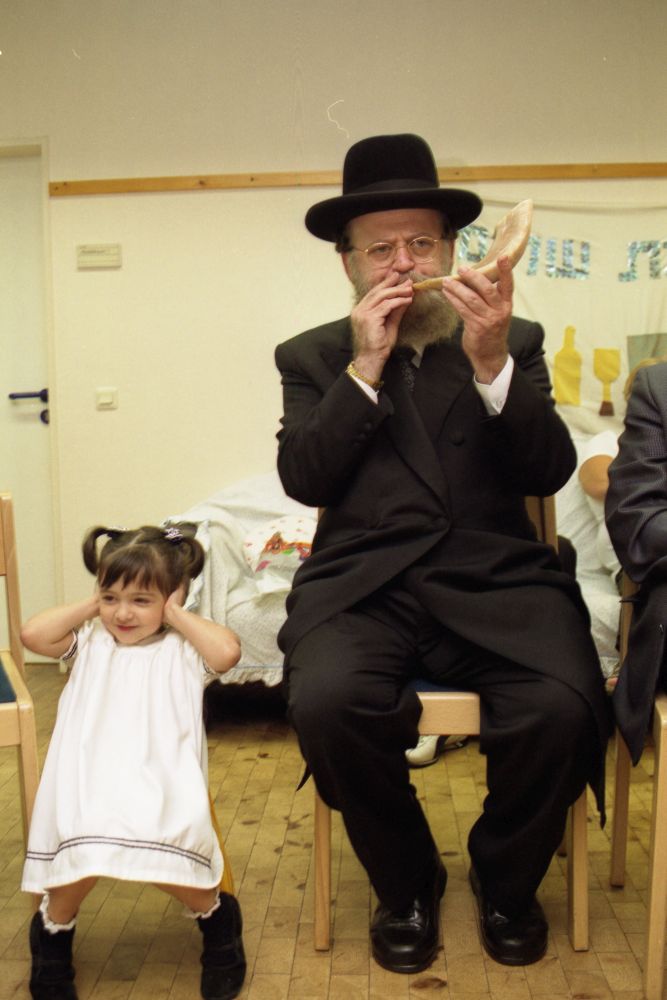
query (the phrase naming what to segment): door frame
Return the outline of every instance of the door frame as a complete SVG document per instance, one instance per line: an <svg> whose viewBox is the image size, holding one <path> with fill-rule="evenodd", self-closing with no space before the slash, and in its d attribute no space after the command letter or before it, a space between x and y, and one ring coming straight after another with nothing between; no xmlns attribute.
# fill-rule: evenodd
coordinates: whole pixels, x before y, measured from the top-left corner
<svg viewBox="0 0 667 1000"><path fill-rule="evenodd" d="M53 541L53 556L54 586L57 602L62 603L64 594L64 579L58 443L58 415L57 398L52 249L49 192L49 146L47 136L28 139L0 139L0 158L39 157L41 170L41 206L42 240L41 269L44 299L44 336L49 392L49 421L53 431L49 436L49 474L51 494L51 514Z"/></svg>

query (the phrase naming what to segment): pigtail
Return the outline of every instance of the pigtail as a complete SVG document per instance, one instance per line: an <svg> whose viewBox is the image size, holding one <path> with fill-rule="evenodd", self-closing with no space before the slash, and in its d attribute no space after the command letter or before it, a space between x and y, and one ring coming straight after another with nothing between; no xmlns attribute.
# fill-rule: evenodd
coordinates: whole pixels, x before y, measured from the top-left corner
<svg viewBox="0 0 667 1000"><path fill-rule="evenodd" d="M196 578L201 572L204 566L205 558L205 552L200 542L194 538L183 538L182 547L185 551L184 567L190 580Z"/></svg>
<svg viewBox="0 0 667 1000"><path fill-rule="evenodd" d="M127 533L127 529L119 527L108 527L96 526L88 531L84 539L82 547L84 564L91 573L97 577L101 560L97 542L100 537L106 535L111 542L115 541L121 536ZM106 546L107 542L103 548L102 552Z"/></svg>
<svg viewBox="0 0 667 1000"><path fill-rule="evenodd" d="M173 545L178 546L178 552L184 576L191 580L198 576L203 568L205 560L205 552L200 542L194 537L196 532L196 525L190 522L175 522L168 525L163 529L165 539Z"/></svg>
<svg viewBox="0 0 667 1000"><path fill-rule="evenodd" d="M99 568L99 558L97 544L98 538L108 533L108 529L104 527L98 526L89 530L84 539L82 548L84 564L91 574L96 576Z"/></svg>
<svg viewBox="0 0 667 1000"><path fill-rule="evenodd" d="M195 537L197 525L190 522L177 522L161 527L146 525L136 529L96 526L88 531L83 542L83 558L85 566L97 579L101 588L112 587L117 580L127 583L136 579L146 585L154 585L167 597L181 585L187 586L202 571L206 558L204 548ZM100 547L97 540L105 534L108 540Z"/></svg>

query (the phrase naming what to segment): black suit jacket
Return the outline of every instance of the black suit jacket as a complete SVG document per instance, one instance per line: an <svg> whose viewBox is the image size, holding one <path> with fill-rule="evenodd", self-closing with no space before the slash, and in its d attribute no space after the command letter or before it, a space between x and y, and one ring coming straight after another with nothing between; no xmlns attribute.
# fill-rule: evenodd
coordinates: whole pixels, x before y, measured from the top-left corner
<svg viewBox="0 0 667 1000"><path fill-rule="evenodd" d="M623 568L640 587L635 599L626 660L623 664L613 699L618 724L635 764L641 756L665 651L665 629L667 622L667 363L641 369L636 375L625 419L625 428L619 440L619 452L609 467L609 487L606 499L606 518L610 536Z"/></svg>
<svg viewBox="0 0 667 1000"><path fill-rule="evenodd" d="M553 549L536 541L534 529L525 512L525 495L550 495L563 485L575 467L576 457L569 433L554 409L543 351L543 331L539 324L513 319L508 343L516 363L503 413L490 418L474 385L472 369L458 338L426 349L411 396L394 358L389 358L383 374L385 384L375 405L345 372L353 351L349 317L301 334L276 348L276 361L282 375L284 411L279 438L278 468L286 493L306 504L324 508L310 556L298 571L287 603L288 617L278 639L286 655L309 629L366 597L402 571L418 567L432 613L460 635L513 660L560 677L584 694L594 710L602 748L609 728L601 676L588 625L588 615L575 582L561 568Z"/></svg>

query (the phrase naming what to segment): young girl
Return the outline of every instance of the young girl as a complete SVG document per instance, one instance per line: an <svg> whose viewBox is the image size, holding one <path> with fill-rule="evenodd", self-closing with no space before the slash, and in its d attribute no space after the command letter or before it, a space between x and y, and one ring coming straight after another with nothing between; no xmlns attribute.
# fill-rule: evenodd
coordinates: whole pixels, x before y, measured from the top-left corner
<svg viewBox="0 0 667 1000"><path fill-rule="evenodd" d="M78 907L100 876L153 883L180 900L197 920L203 936L201 994L207 1000L230 1000L239 994L245 973L241 915L235 896L218 890L224 862L212 821L207 778L207 753L202 714L204 674L225 672L237 663L241 651L235 633L182 608L190 580L202 570L205 556L189 525L142 528L136 530L96 527L87 534L82 548L85 565L98 578L94 595L85 601L44 611L30 619L22 629L22 642L33 652L55 658L75 658L71 675L60 699L56 721L35 804L22 883L23 890L44 895L30 928L32 963L30 990L34 1000L76 1000L71 952ZM98 554L98 537L108 538Z"/></svg>

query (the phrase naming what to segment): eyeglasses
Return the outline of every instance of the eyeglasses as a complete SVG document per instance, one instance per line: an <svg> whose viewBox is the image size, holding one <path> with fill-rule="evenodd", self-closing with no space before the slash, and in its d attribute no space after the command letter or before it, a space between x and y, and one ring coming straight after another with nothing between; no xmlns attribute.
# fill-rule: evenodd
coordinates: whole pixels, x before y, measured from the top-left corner
<svg viewBox="0 0 667 1000"><path fill-rule="evenodd" d="M387 242L375 242L365 248L350 247L351 250L356 250L365 254L371 265L375 267L382 267L391 265L400 249L404 247L414 262L426 263L434 259L437 244L443 241L444 237L437 239L426 236L418 236L408 243L394 244Z"/></svg>

